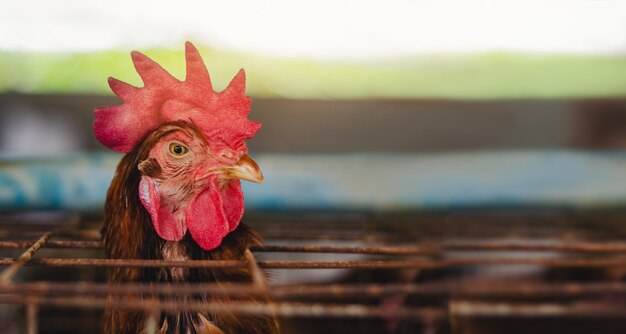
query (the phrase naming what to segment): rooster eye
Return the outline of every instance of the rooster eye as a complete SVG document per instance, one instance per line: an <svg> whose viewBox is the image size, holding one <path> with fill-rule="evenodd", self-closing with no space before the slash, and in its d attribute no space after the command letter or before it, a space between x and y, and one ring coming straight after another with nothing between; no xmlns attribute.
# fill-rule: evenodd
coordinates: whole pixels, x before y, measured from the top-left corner
<svg viewBox="0 0 626 334"><path fill-rule="evenodd" d="M181 156L187 153L188 152L188 148L180 144L175 143L171 143L169 146L169 152L177 156Z"/></svg>

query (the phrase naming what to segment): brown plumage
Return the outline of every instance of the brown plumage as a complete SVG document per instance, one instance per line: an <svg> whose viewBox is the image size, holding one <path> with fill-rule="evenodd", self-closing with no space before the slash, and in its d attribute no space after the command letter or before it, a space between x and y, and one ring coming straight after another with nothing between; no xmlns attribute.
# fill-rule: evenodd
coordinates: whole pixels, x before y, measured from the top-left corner
<svg viewBox="0 0 626 334"><path fill-rule="evenodd" d="M188 232L181 241L166 241L157 234L150 215L140 201L139 186L142 176L158 178L162 172L161 167L157 161L149 158L149 154L158 141L171 131L172 126L193 131L193 126L182 121L172 124L167 124L148 135L146 139L132 151L124 156L119 164L108 193L105 208L105 221L102 232L107 257L117 259L163 259L166 255L170 260L183 259L216 260L244 260L244 253L246 249L260 244L261 240L258 234L243 223L223 239L220 246L210 251L202 249L191 237ZM163 333L219 333L219 329L225 333L278 333L278 324L275 318L259 316L252 317L227 314L195 314L184 312L173 314L163 314L158 325ZM197 282L252 282L251 272L246 268L188 269L148 268L120 268L110 268L107 276L109 283L138 282L172 282L176 281ZM133 334L143 332L145 324L145 312L108 308L105 313L105 334ZM196 297L203 300L218 300L209 295ZM255 301L264 302L268 299L264 297L255 297ZM125 296L113 295L109 298L126 298ZM204 318L208 319L213 325L207 325Z"/></svg>

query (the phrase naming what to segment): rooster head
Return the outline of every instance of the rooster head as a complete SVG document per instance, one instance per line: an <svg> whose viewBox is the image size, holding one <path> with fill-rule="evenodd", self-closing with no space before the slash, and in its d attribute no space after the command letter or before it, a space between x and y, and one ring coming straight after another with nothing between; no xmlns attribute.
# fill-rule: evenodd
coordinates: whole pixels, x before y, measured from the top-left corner
<svg viewBox="0 0 626 334"><path fill-rule="evenodd" d="M144 83L144 87L139 88L109 77L110 88L125 104L95 109L94 131L98 140L105 146L120 152L142 151L144 156L137 167L141 175L138 194L141 202L150 215L156 232L162 238L169 241L180 241L188 231L196 243L205 250L211 250L219 246L223 238L237 227L243 214L243 197L240 180L263 182L263 177L258 166L249 156L244 140L252 137L260 129L260 124L246 119L250 109L250 99L245 94L245 75L242 69L223 92L216 93L212 88L208 72L197 50L191 43L186 43L187 74L185 81L178 81L159 65L141 53L133 52L132 57L135 66Z"/></svg>

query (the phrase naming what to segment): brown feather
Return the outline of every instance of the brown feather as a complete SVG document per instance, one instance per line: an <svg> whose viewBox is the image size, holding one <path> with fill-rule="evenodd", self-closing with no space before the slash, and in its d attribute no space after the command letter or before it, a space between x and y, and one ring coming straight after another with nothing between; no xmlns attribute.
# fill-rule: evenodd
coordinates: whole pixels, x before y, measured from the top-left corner
<svg viewBox="0 0 626 334"><path fill-rule="evenodd" d="M149 151L165 133L160 129L153 132L131 152L125 155L120 162L108 192L105 207L105 220L102 232L106 256L115 259L163 259L163 248L166 242L156 234L149 214L141 204L138 193L139 184L142 173L157 176L160 171L160 167L147 159ZM162 315L158 328L165 329L165 333L176 333L188 329L193 333L208 319L220 330L226 333L279 333L278 324L275 318L268 316L238 316L223 313L203 315L184 313ZM245 260L244 251L261 243L261 239L257 233L244 224L240 224L238 228L227 236L219 247L209 252L201 249L188 234L178 243L183 247L190 259L237 260ZM143 312L117 309L109 306L105 311L104 332L110 334L136 334L143 330L145 316ZM132 268L119 267L108 270L107 280L112 283L135 282L169 282L173 280L171 272L165 268ZM248 268L211 268L207 269L192 269L187 272L186 279L190 282L252 282L252 275ZM266 302L270 298L261 296L250 300L261 302ZM210 296L202 296L198 298L214 301L221 299ZM168 125L189 126L183 122L175 122ZM108 298L131 298L117 294ZM217 331L213 327L209 333Z"/></svg>

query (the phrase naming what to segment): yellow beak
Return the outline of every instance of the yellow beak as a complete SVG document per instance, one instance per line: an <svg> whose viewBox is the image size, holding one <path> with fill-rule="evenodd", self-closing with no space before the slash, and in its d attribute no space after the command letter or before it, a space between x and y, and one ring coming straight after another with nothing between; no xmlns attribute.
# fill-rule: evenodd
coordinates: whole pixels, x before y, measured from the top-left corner
<svg viewBox="0 0 626 334"><path fill-rule="evenodd" d="M238 162L235 165L223 168L225 178L246 180L257 183L264 183L264 177L258 165L248 154L242 156Z"/></svg>

